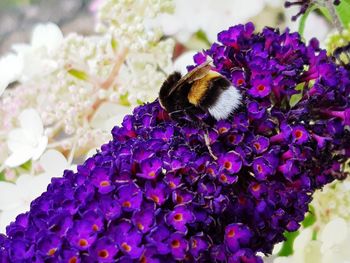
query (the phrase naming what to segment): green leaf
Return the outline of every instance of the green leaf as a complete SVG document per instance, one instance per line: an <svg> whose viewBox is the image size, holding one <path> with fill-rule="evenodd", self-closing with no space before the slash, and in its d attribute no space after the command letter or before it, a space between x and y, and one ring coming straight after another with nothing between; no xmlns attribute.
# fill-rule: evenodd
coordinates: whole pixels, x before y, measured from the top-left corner
<svg viewBox="0 0 350 263"><path fill-rule="evenodd" d="M342 0L338 6L335 6L336 11L339 18L344 27L346 27L347 28L350 23L350 1L348 0Z"/></svg>
<svg viewBox="0 0 350 263"><path fill-rule="evenodd" d="M198 39L202 41L206 44L210 46L211 44L211 43L208 39L206 33L202 30L198 30L200 31L197 31L195 35L197 38Z"/></svg>
<svg viewBox="0 0 350 263"><path fill-rule="evenodd" d="M67 71L69 72L68 73L74 77L75 77L81 80L88 80L88 76L85 72L77 70L78 69L71 69Z"/></svg>
<svg viewBox="0 0 350 263"><path fill-rule="evenodd" d="M312 225L316 222L316 218L315 211L314 207L310 205L309 207L309 211L306 216L303 222L302 221L302 225L305 229L306 228Z"/></svg>
<svg viewBox="0 0 350 263"><path fill-rule="evenodd" d="M300 91L299 93L295 94L292 95L289 102L290 107L293 107L301 100L303 92L302 92L304 88L305 84L304 82L302 83L301 83L296 86L295 90Z"/></svg>
<svg viewBox="0 0 350 263"><path fill-rule="evenodd" d="M300 232L298 231L294 231L296 232L285 232L284 235L286 237L286 241L284 242L280 251L278 254L278 256L285 257L293 254L293 244L295 239L299 234Z"/></svg>
<svg viewBox="0 0 350 263"><path fill-rule="evenodd" d="M32 166L32 162L33 161L29 160L28 161L20 166L20 168L28 172L29 171L31 170Z"/></svg>
<svg viewBox="0 0 350 263"><path fill-rule="evenodd" d="M118 46L118 42L113 38L111 40L111 45L113 49L113 50L117 50Z"/></svg>
<svg viewBox="0 0 350 263"><path fill-rule="evenodd" d="M317 6L316 5L312 5L311 8L307 9L307 10L302 16L300 20L298 31L301 36L303 36L305 28L307 17L308 19L309 14L313 11L317 9Z"/></svg>
<svg viewBox="0 0 350 263"><path fill-rule="evenodd" d="M5 181L5 174L2 170L2 172L0 172L0 181Z"/></svg>
<svg viewBox="0 0 350 263"><path fill-rule="evenodd" d="M128 92L122 95L120 95L119 99L119 103L124 106L129 106L131 105L128 99L129 92L128 94Z"/></svg>

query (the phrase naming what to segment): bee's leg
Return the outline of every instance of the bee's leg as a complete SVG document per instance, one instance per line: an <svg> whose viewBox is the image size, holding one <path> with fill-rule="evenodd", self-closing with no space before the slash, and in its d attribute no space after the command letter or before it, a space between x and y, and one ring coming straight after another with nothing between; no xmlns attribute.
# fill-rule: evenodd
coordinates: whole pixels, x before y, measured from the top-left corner
<svg viewBox="0 0 350 263"><path fill-rule="evenodd" d="M215 160L219 159L214 155L210 145L209 132L208 130L210 126L201 120L194 114L189 110L185 110L185 112L191 119L194 123L194 124L200 128L205 131L204 136L205 143L207 147L209 153L212 157Z"/></svg>

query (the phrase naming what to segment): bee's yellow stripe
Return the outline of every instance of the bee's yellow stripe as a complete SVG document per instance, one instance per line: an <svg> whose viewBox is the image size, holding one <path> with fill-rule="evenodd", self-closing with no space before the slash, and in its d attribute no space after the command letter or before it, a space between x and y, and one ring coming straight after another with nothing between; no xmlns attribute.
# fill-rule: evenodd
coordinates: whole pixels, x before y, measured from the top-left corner
<svg viewBox="0 0 350 263"><path fill-rule="evenodd" d="M220 74L214 71L209 71L204 77L195 81L192 85L188 95L188 99L190 103L196 106L198 106L200 104L201 100L207 91L210 80L216 77L221 76Z"/></svg>

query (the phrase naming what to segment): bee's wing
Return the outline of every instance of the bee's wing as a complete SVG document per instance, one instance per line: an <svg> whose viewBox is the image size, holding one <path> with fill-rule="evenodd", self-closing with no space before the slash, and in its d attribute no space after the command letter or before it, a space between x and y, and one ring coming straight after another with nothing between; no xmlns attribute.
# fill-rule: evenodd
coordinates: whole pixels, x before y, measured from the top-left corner
<svg viewBox="0 0 350 263"><path fill-rule="evenodd" d="M193 71L188 72L185 76L181 78L175 86L169 91L169 95L170 95L176 90L179 88L186 82L192 83L193 82L196 80L203 78L209 71L210 71L211 67L209 64L213 61L207 61L205 62L192 70Z"/></svg>

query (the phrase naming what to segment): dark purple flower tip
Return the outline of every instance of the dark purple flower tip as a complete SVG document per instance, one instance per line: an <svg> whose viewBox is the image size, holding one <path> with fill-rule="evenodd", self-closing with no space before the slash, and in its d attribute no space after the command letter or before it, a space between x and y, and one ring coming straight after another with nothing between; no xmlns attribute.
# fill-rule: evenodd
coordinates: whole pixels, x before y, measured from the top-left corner
<svg viewBox="0 0 350 263"><path fill-rule="evenodd" d="M236 173L241 169L242 165L242 161L238 153L233 151L229 151L231 152L226 153L219 157L218 162L218 163L222 168L230 173Z"/></svg>
<svg viewBox="0 0 350 263"><path fill-rule="evenodd" d="M307 131L304 126L298 125L292 129L292 132L293 142L297 144L302 144L306 143L309 139L309 135Z"/></svg>
<svg viewBox="0 0 350 263"><path fill-rule="evenodd" d="M195 218L193 214L189 208L185 205L179 205L175 207L173 211L169 212L166 217L166 220L168 224L172 226L178 231L185 233L187 232L187 229L186 224L191 223L195 220Z"/></svg>
<svg viewBox="0 0 350 263"><path fill-rule="evenodd" d="M245 247L249 244L252 234L250 230L245 226L242 224L229 224L225 229L225 238L224 238L227 248L233 253L237 252L240 248Z"/></svg>
<svg viewBox="0 0 350 263"><path fill-rule="evenodd" d="M171 249L171 252L175 260L181 260L185 259L186 254L189 249L189 243L186 239L184 234L175 232L175 233L170 236L169 239L169 245Z"/></svg>
<svg viewBox="0 0 350 263"><path fill-rule="evenodd" d="M117 247L111 238L105 236L95 242L93 246L89 248L89 254L93 256L98 262L112 262L114 258L118 251Z"/></svg>

